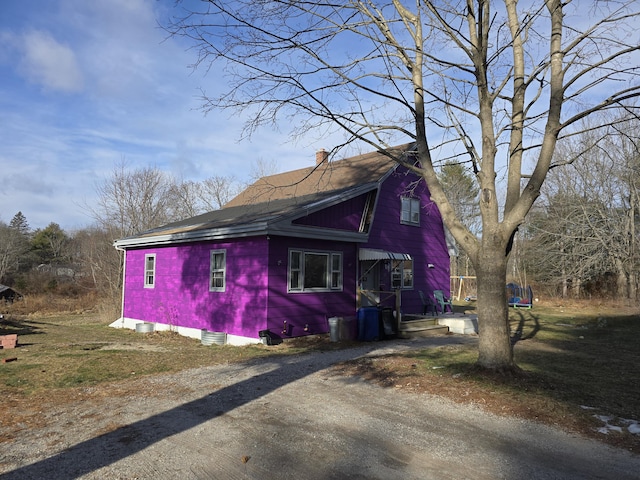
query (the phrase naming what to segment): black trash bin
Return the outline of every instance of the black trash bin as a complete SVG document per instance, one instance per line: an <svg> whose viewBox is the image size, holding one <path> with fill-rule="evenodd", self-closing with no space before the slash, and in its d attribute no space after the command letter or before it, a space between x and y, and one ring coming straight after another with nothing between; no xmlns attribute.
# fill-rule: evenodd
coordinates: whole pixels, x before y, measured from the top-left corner
<svg viewBox="0 0 640 480"><path fill-rule="evenodd" d="M393 312L393 308L388 307L384 307L380 309L380 330L382 338L389 338L394 337L397 333L397 325L395 317Z"/></svg>

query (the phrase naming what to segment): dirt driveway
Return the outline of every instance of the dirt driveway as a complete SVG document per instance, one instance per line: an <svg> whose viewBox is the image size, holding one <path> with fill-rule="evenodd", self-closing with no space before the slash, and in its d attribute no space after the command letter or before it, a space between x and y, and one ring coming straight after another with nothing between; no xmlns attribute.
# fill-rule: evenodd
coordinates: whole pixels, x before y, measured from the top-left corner
<svg viewBox="0 0 640 480"><path fill-rule="evenodd" d="M395 341L367 344L348 349L314 353L291 357L274 357L246 364L199 368L175 374L131 380L108 388L87 389L60 409L50 410L43 401L40 428L25 428L7 437L8 432L0 432L0 478L5 479L258 479L565 479L638 479L640 457L535 423L489 415L472 406L455 405L442 399L384 388L350 377L340 375L330 367L337 362L365 355L380 355L399 350L475 340L463 337L440 337L415 341Z"/></svg>

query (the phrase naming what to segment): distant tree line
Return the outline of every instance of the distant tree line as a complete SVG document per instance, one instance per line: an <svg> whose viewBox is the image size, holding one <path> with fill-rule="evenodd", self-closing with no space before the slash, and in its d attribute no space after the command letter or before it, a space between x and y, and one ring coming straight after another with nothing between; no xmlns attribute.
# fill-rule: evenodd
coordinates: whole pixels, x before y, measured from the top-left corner
<svg viewBox="0 0 640 480"><path fill-rule="evenodd" d="M56 288L60 282L65 283L75 277L75 263L78 259L79 247L78 242L79 238L74 238L63 231L59 225L53 222L43 229L32 230L22 212L17 212L8 224L0 221L0 283L9 284L22 293L52 290ZM82 273L78 271L78 279ZM85 287L93 287L85 284Z"/></svg>

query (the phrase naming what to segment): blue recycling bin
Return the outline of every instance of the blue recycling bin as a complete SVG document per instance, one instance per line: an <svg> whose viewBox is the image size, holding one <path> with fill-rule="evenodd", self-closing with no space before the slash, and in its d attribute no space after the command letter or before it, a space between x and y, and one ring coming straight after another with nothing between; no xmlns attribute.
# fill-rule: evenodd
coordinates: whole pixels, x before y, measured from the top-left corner
<svg viewBox="0 0 640 480"><path fill-rule="evenodd" d="M358 309L358 341L374 341L380 339L380 330L379 311L377 307L365 307Z"/></svg>

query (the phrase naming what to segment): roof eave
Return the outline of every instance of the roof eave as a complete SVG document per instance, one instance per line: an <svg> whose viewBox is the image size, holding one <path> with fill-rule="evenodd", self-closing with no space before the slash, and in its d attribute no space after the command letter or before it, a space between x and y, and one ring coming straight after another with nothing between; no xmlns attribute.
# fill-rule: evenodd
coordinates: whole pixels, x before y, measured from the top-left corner
<svg viewBox="0 0 640 480"><path fill-rule="evenodd" d="M269 234L290 237L310 239L333 241L354 242L358 243L367 242L369 237L368 233L318 227L301 226L284 223L270 226L268 232Z"/></svg>
<svg viewBox="0 0 640 480"><path fill-rule="evenodd" d="M115 241L113 244L115 248L120 249L165 245L203 241L219 240L268 234L268 222L258 222L234 227L222 228L216 228L187 232L141 237L127 238Z"/></svg>

